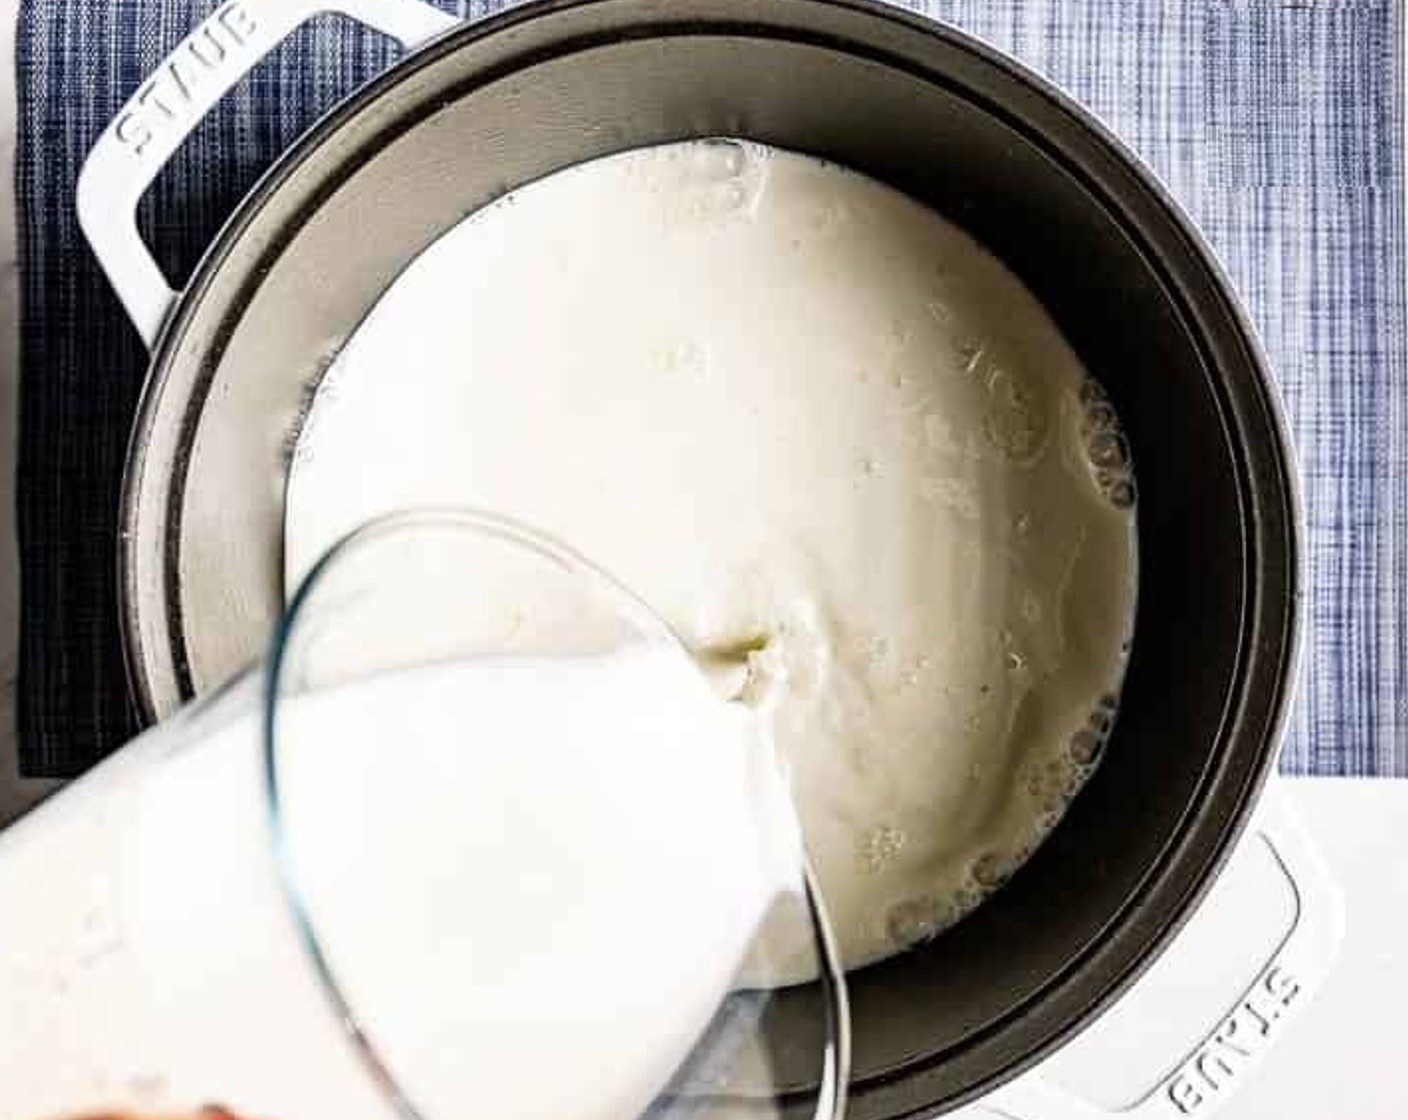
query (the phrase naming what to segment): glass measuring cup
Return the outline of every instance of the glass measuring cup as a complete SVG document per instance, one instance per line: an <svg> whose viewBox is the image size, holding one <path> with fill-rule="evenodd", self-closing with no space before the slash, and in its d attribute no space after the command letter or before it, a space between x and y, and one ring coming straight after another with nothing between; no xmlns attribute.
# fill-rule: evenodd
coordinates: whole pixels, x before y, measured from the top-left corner
<svg viewBox="0 0 1408 1120"><path fill-rule="evenodd" d="M843 984L779 774L742 714L715 699L695 662L646 607L590 563L533 531L481 513L427 512L392 516L357 531L329 553L294 595L266 662L147 734L0 836L0 906L26 917L6 932L24 967L0 970L0 995L28 1030L0 1036L0 1113L35 1118L114 1109L178 1114L212 1103L265 1120L358 1116L426 1120L452 1115L622 1117L842 1116L849 1048ZM809 955L820 982L784 991L753 987L774 966L796 972L798 951ZM728 765L700 765L699 747L720 749Z"/></svg>
<svg viewBox="0 0 1408 1120"><path fill-rule="evenodd" d="M25 1118L104 1112L186 1113L211 1104L265 1120L356 1116L427 1120L449 1117L842 1117L850 1052L844 986L779 773L745 715L714 698L701 671L659 619L602 571L534 531L485 514L430 511L383 518L351 535L321 561L293 597L265 663L149 732L0 836L0 906L10 915L0 995L23 1030L0 1036L0 1113ZM749 989L776 967L796 976L801 951L820 981L788 990ZM700 747L725 751L727 765L700 765Z"/></svg>
<svg viewBox="0 0 1408 1120"><path fill-rule="evenodd" d="M355 1047L401 1116L424 1120L477 1108L502 1116L842 1115L849 1047L843 981L805 861L789 795L749 712L715 698L701 670L664 623L626 589L565 546L504 518L461 511L423 511L373 521L332 550L295 595L274 645L266 690L265 764L283 888L322 985ZM771 969L815 973L821 981L811 992L740 991L740 976L765 979ZM339 736L319 735L319 706L336 696ZM331 765L344 771L333 816L323 773Z"/></svg>

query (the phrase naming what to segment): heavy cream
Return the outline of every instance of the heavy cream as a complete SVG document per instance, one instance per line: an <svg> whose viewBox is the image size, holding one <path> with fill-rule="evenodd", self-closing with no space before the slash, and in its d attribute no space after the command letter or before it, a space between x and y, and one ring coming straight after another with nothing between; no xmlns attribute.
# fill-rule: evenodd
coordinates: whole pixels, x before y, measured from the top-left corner
<svg viewBox="0 0 1408 1120"><path fill-rule="evenodd" d="M493 203L455 227L407 268L344 347L312 401L296 445L287 495L286 553L289 587L335 538L377 513L420 505L471 505L512 515L559 536L612 571L666 618L727 691L763 713L790 776L811 854L849 966L886 957L955 921L1005 878L1051 828L1097 759L1114 717L1136 602L1134 481L1114 413L1048 315L1017 277L952 223L881 184L822 160L724 139L633 151L559 172ZM485 596L485 612L517 610L520 596ZM799 979L808 970L800 963L761 980Z"/></svg>
<svg viewBox="0 0 1408 1120"><path fill-rule="evenodd" d="M581 658L509 658L406 671L289 702L278 719L285 846L328 959L385 1062L428 1116L615 1120L640 1114L677 1070L731 988L764 914L800 889L800 842L788 799L750 712L720 702L676 654L661 651ZM110 1110L187 1111L212 1101L269 1120L391 1119L399 1114L366 1072L315 975L279 886L254 709L212 733L182 722L147 734L0 836L0 1006L0 1117L34 1120Z"/></svg>

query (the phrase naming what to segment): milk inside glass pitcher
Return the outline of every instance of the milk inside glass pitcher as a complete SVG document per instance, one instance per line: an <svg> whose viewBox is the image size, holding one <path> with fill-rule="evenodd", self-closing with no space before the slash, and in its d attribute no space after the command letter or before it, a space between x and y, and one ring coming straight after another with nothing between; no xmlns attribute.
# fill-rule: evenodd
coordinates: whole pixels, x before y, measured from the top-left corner
<svg viewBox="0 0 1408 1120"><path fill-rule="evenodd" d="M841 1116L848 1051L843 984L810 881L791 800L765 736L746 706L722 700L691 657L646 607L579 556L522 526L474 513L422 512L375 521L333 549L293 598L265 663L136 741L0 835L0 1116L39 1120L110 1110L188 1112L213 1103L258 1120L467 1117L624 1120L640 1117ZM800 966L823 980L791 990L740 987ZM811 945L812 961L770 959L781 945ZM809 937L774 936L790 924L806 926Z"/></svg>

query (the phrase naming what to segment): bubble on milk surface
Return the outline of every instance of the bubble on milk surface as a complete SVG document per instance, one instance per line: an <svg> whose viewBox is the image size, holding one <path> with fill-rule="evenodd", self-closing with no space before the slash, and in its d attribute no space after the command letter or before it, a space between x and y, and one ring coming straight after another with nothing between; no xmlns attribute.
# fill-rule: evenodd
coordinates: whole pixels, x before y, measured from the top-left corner
<svg viewBox="0 0 1408 1120"><path fill-rule="evenodd" d="M1080 434L1083 452L1093 472L1101 493L1110 504L1119 510L1130 510L1137 504L1133 465L1127 437L1105 390L1094 379L1086 378L1082 383L1077 395L1080 411Z"/></svg>

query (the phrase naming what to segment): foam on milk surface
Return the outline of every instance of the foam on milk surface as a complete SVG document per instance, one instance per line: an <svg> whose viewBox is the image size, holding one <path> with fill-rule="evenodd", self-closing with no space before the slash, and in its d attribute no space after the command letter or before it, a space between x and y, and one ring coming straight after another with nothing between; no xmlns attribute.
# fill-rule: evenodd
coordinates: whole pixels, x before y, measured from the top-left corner
<svg viewBox="0 0 1408 1120"><path fill-rule="evenodd" d="M510 514L560 537L615 574L669 621L725 688L763 713L792 780L813 860L848 966L883 958L953 922L1008 876L1050 829L1099 757L1117 702L1136 601L1134 479L1113 409L1038 302L1003 265L954 225L881 184L818 159L722 139L628 152L551 175L471 215L406 268L344 348L316 395L298 442L288 489L285 553L290 587L331 541L378 513L422 505L467 505Z"/></svg>
<svg viewBox="0 0 1408 1120"><path fill-rule="evenodd" d="M736 705L721 704L669 653L554 660L515 658L408 671L289 703L280 723L285 828L313 919L346 992L393 1069L431 1115L616 1119L639 1114L666 1084L729 990L761 915L777 897L799 889L800 839L757 721ZM215 1100L247 1115L306 1118L396 1115L367 1076L316 980L278 888L254 714L201 742L175 742L158 728L0 837L0 911L7 915L0 992L12 1030L0 1031L0 1114L22 1120L111 1108L174 1112Z"/></svg>

